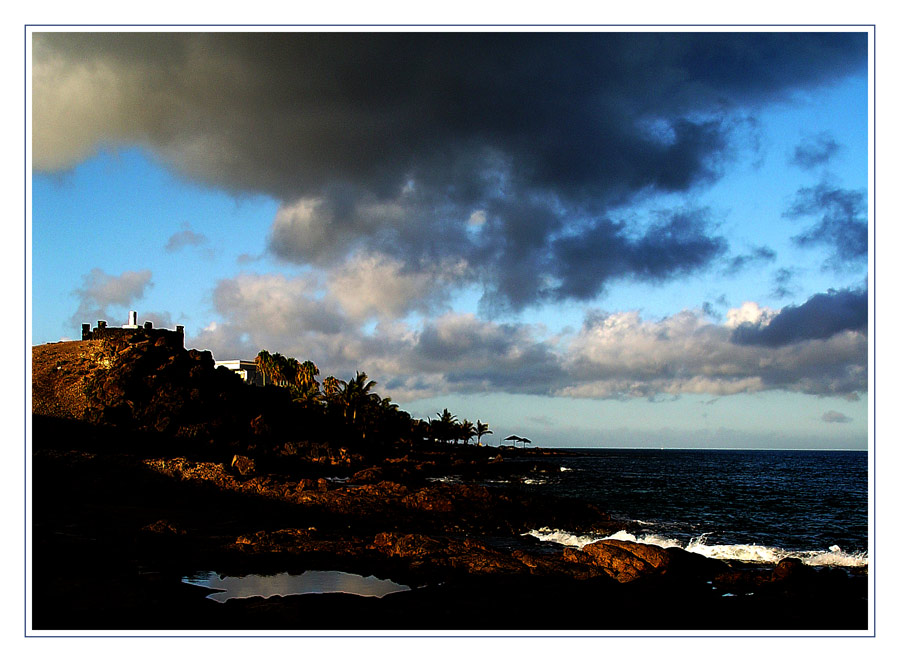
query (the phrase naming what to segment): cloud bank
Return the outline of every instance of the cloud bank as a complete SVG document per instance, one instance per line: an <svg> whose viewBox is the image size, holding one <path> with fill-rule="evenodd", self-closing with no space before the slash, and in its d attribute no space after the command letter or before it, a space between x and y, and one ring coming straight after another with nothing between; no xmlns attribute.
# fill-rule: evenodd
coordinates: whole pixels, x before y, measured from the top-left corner
<svg viewBox="0 0 900 662"><path fill-rule="evenodd" d="M165 33L39 33L34 36L34 165L39 172L67 169L102 148L138 144L187 177L237 192L265 193L282 202L269 234L268 252L285 262L328 268L374 254L389 255L410 279L429 277L434 265L466 265L440 284L481 289L483 313L515 312L549 301L589 301L618 281L658 282L703 271L726 254L728 246L705 209L664 209L656 219L616 215L629 203L657 194L687 192L715 181L738 149L748 119L759 107L865 71L868 47L865 33L798 33ZM822 214L822 223L797 239L806 243L826 242L857 257L861 248L832 242L842 232L856 233L855 219L835 213L833 204L802 192L793 215ZM816 144L798 152L800 163L809 164L829 158L828 144ZM181 236L172 249L196 238Z"/></svg>
<svg viewBox="0 0 900 662"><path fill-rule="evenodd" d="M858 318L859 293L831 292L813 297L805 304L776 311L749 302L729 312L722 324L692 309L658 320L644 320L637 311L608 314L596 311L586 315L581 329L563 336L552 336L537 324L491 322L469 314L446 312L417 326L386 319L369 328L362 324L352 309L325 285L303 278L245 275L219 283L214 302L224 321L210 326L192 342L224 358L249 355L262 347L277 347L293 355L314 360L324 372L343 377L364 369L395 399L404 400L454 392L500 392L587 398L649 398L703 393L717 395L778 390L852 398L867 390L867 331ZM779 321L792 316L812 318L826 310L831 321L825 332L800 325L806 332L783 338ZM750 329L762 338L748 343Z"/></svg>

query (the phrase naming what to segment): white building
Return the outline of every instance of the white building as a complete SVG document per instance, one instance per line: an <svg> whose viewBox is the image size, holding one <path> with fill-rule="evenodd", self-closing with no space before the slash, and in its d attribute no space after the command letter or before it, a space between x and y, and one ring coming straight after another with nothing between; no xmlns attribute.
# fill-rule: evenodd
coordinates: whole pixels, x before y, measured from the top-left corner
<svg viewBox="0 0 900 662"><path fill-rule="evenodd" d="M236 360L215 361L215 367L224 367L236 373L242 378L244 382L255 385L262 385L262 378L257 371L257 367L254 361L236 359Z"/></svg>

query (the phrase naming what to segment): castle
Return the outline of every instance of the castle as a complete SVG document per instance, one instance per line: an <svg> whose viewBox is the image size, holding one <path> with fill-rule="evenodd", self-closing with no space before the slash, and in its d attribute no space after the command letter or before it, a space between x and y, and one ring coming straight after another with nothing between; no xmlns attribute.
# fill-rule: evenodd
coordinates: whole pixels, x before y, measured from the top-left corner
<svg viewBox="0 0 900 662"><path fill-rule="evenodd" d="M89 323L82 323L82 340L93 340L121 338L137 341L147 339L157 341L162 337L169 347L184 348L184 325L177 325L174 331L167 329L154 329L151 321L147 321L140 327L137 322L137 311L129 311L128 323L120 327L109 327L104 319L97 322L97 326L92 329ZM223 367L236 373L247 383L257 385L263 385L263 378L258 372L255 361L239 360L214 361L215 368Z"/></svg>
<svg viewBox="0 0 900 662"><path fill-rule="evenodd" d="M156 340L163 338L168 344L182 348L184 347L184 325L177 325L174 331L167 329L154 329L152 322L147 321L140 327L137 322L137 311L131 310L128 315L128 323L122 327L109 327L104 319L97 322L97 326L92 329L89 323L82 324L82 340L92 340L122 338L133 339L151 339Z"/></svg>

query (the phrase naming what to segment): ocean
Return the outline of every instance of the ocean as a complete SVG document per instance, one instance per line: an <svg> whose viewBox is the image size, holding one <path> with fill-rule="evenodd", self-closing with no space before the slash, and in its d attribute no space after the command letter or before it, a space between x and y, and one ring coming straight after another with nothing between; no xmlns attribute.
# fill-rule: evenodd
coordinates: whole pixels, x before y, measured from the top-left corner
<svg viewBox="0 0 900 662"><path fill-rule="evenodd" d="M729 450L569 449L571 455L540 458L540 462L558 466L559 472L527 471L520 488L533 493L582 498L603 507L611 516L629 522L623 529L608 537L678 547L710 557L773 564L788 556L797 557L809 565L868 569L868 461L867 452L762 450ZM543 541L579 546L601 539L590 532L537 528L528 534ZM536 460L522 458L523 469Z"/></svg>

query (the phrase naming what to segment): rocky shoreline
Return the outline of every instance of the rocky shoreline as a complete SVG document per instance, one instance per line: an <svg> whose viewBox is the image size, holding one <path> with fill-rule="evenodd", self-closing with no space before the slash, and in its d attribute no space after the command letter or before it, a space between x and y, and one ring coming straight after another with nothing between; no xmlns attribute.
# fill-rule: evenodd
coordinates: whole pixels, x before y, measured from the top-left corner
<svg viewBox="0 0 900 662"><path fill-rule="evenodd" d="M220 402L236 402L241 391L212 372L202 356L176 354L166 363L169 348L110 346L99 341L36 348L33 357L33 626L35 630L215 631L226 635L231 630L313 631L861 630L868 626L867 578L836 569L816 570L790 558L773 568L709 559L683 550L606 539L577 550L539 541L523 533L541 526L593 532L600 538L628 526L605 515L601 504L535 497L515 489L516 481L551 469L541 463L542 450L394 443L369 446L283 436L210 443L240 415L275 427L276 413L269 403L261 413L245 403L239 413ZM230 599L222 604L206 598L209 591L183 582L182 578L200 570L228 575L335 570L389 579L413 588L379 598L342 594ZM182 364L163 381L157 376L147 402L134 402L132 381L136 362ZM185 434L195 410L183 412L152 394L162 393L173 402L182 396L201 405L214 396L218 403L207 410L230 416L200 422L202 430ZM511 486L485 487L486 479L503 478ZM438 479L452 474L459 482L447 483Z"/></svg>

